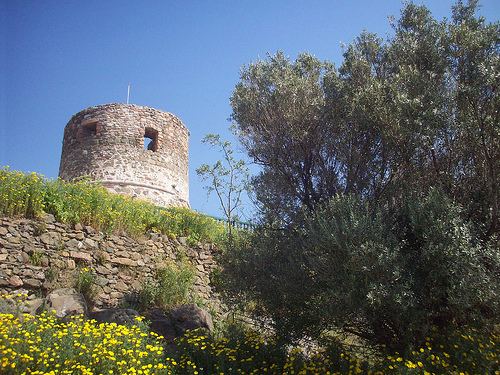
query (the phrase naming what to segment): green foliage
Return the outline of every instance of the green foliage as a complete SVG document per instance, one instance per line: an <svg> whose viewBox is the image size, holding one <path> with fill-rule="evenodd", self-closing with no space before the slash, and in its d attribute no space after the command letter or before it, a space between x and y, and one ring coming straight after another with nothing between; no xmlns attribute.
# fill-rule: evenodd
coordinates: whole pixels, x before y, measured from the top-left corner
<svg viewBox="0 0 500 375"><path fill-rule="evenodd" d="M494 272L500 264L499 253L487 243L477 242L471 234L471 225L462 219L460 208L452 203L440 191L433 191L426 197L408 195L407 200L393 207L373 205L353 196L341 196L334 198L322 209L309 216L306 229L299 231L267 231L253 235L250 242L240 242L234 247L228 247L222 259L224 272L223 288L227 297L243 302L251 300L255 316L269 316L275 324L278 334L288 341L296 341L305 335L326 340L325 333L339 328L366 341L375 348L385 347L402 354L421 344L432 325L442 328L452 325L473 324L481 328L491 320L498 322L500 283Z"/></svg>
<svg viewBox="0 0 500 375"><path fill-rule="evenodd" d="M138 236L148 232L155 231L166 234L172 237L186 237L191 244L200 241L215 241L224 233L224 227L205 215L183 208L174 207L166 209L158 207L147 201L135 200L129 197L112 194L102 187L83 178L71 183L60 180L46 180L41 176L33 173L28 175L11 171L7 167L0 169L0 214L5 216L24 217L38 217L44 213L53 214L58 221L72 225L78 223L92 226L99 231L116 233L122 231ZM37 231L43 230L42 224Z"/></svg>
<svg viewBox="0 0 500 375"><path fill-rule="evenodd" d="M229 235L222 238L218 245L222 253L216 254L216 259L218 266L210 276L211 281L218 292L222 295L234 306L239 305L238 308L240 311L244 310L248 301L245 297L245 293L239 293L240 287L239 279L233 279L234 272L243 271L237 267L249 260L245 259L253 253L251 249L256 240L255 236L261 235L259 231L253 232L241 230L235 230ZM253 275L240 274L241 278L249 277L250 279Z"/></svg>
<svg viewBox="0 0 500 375"><path fill-rule="evenodd" d="M324 86L325 82L336 81L337 77L333 64L327 62L323 63L310 54L303 53L292 63L281 51L274 55L268 55L267 59L244 65L240 72L241 81L237 85L230 99L233 110L232 119L236 122L239 139L254 162L262 167L262 171L252 182L257 199L268 220L281 223L294 218L300 205L304 205L311 209L323 198L318 193L332 194L337 189L336 176L330 172L336 162L331 156L334 139L330 126L326 121Z"/></svg>
<svg viewBox="0 0 500 375"><path fill-rule="evenodd" d="M57 268L53 266L44 271L45 278L50 282L52 282L56 280L58 276L58 268Z"/></svg>
<svg viewBox="0 0 500 375"><path fill-rule="evenodd" d="M224 295L274 322L277 333L291 343L307 335L328 342L332 332L346 333L368 343L373 350L385 350L405 356L424 343L431 326L441 331L467 325L480 329L500 321L500 284L498 280L500 232L500 109L500 75L500 25L476 16L477 0L454 5L452 18L437 22L425 6L405 2L399 18L390 20L395 34L385 40L365 31L344 49L344 60L339 69L304 52L292 61L281 52L243 67L230 100L240 139L253 161L262 167L260 174L252 180L264 227L248 241L229 243L222 260Z"/></svg>
<svg viewBox="0 0 500 375"><path fill-rule="evenodd" d="M35 236L39 236L47 231L46 224L45 222L38 222L35 227L34 230L34 234Z"/></svg>
<svg viewBox="0 0 500 375"><path fill-rule="evenodd" d="M36 266L40 266L43 255L41 252L34 251L30 254L29 255L29 260L32 265Z"/></svg>
<svg viewBox="0 0 500 375"><path fill-rule="evenodd" d="M409 184L417 191L425 192L430 187L440 188L451 199L462 205L464 217L473 217L484 240L500 234L500 144L498 126L500 119L500 76L496 73L500 68L500 26L498 22L487 24L485 19L476 15L477 1L457 2L450 20L437 21L425 6L406 2L398 19L391 19L394 34L385 40L365 31L344 49L344 59L338 70L329 62L322 62L305 52L292 61L280 52L242 67L239 80L230 99L233 112L231 117L235 122L241 142L254 162L262 167L260 174L253 179L255 194L264 222L282 226L303 224L303 207L311 212L337 194L358 194L375 200L391 202L394 197L402 199Z"/></svg>
<svg viewBox="0 0 500 375"><path fill-rule="evenodd" d="M79 293L83 294L83 295L88 303L92 303L96 294L95 283L95 276L93 272L92 268L82 268L79 272L76 278L75 284L75 288Z"/></svg>
<svg viewBox="0 0 500 375"><path fill-rule="evenodd" d="M153 305L165 309L180 305L189 301L190 295L191 289L195 279L196 271L195 267L188 261L185 260L178 263L168 261L161 267L156 270L155 278L146 282L143 286L140 293L140 304L141 308L146 309Z"/></svg>
<svg viewBox="0 0 500 375"><path fill-rule="evenodd" d="M462 219L460 207L456 206L440 191L432 191L425 197L408 195L406 201L393 208L370 206L359 199L349 197L333 199L325 209L316 213L308 234L307 261L318 274L317 280L319 284L328 283L321 297L329 307L324 309L326 319L330 315L336 324L347 328L352 332L379 345L384 345L401 353L410 348L420 344L430 326L445 327L449 324L475 324L482 327L492 318L498 321L500 284L494 272L500 263L498 252L486 243L480 243L472 237L473 227Z"/></svg>

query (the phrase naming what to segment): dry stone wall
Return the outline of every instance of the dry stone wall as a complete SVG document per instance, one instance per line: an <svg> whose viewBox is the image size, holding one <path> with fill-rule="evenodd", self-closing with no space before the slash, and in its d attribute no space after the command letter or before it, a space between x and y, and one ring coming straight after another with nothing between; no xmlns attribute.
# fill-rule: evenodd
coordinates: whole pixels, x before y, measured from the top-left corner
<svg viewBox="0 0 500 375"><path fill-rule="evenodd" d="M210 284L209 275L216 266L213 255L217 250L214 244L198 244L194 246L188 246L183 238L173 240L163 235L152 233L146 238L136 240L124 235L108 235L95 231L92 227L77 225L73 228L55 221L51 215L46 215L43 221L36 221L25 219L0 218L0 293L4 295L26 290L31 294L45 295L49 291L62 287L72 286L82 268L92 269L95 277L97 291L95 305L97 309L123 306L126 302L135 300L143 282L154 275L155 270L170 260L174 261L181 252L196 266L196 279L194 288L207 307L217 309L218 300Z"/></svg>
<svg viewBox="0 0 500 375"><path fill-rule="evenodd" d="M128 195L135 198L149 200L159 206L189 206L188 155L189 132L185 125L175 115L152 108L126 104L114 103L89 108L74 115L65 127L59 173L59 177L67 181L87 175L94 181L98 181L111 192Z"/></svg>

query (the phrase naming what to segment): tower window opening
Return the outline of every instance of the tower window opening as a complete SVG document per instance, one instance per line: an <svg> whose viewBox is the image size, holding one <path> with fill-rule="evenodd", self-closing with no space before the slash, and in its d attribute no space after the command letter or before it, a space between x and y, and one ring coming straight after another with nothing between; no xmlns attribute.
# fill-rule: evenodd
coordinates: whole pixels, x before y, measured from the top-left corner
<svg viewBox="0 0 500 375"><path fill-rule="evenodd" d="M79 133L79 138L86 138L91 137L96 135L97 129L97 124L98 120L89 120L82 122Z"/></svg>
<svg viewBox="0 0 500 375"><path fill-rule="evenodd" d="M155 152L158 150L158 131L154 129L150 128L145 128L144 139L144 149L149 150Z"/></svg>

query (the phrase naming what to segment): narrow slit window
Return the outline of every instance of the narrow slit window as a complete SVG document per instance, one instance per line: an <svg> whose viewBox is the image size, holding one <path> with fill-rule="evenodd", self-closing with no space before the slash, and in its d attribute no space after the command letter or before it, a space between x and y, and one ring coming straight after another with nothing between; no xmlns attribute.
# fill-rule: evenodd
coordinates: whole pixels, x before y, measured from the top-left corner
<svg viewBox="0 0 500 375"><path fill-rule="evenodd" d="M146 128L145 130L144 137L144 149L156 152L158 148L158 131L154 129L150 128Z"/></svg>

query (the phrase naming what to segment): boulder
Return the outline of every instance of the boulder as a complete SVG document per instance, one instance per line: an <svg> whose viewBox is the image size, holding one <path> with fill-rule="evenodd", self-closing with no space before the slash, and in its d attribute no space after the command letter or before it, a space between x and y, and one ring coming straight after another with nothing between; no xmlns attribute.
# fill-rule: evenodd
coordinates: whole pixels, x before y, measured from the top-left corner
<svg viewBox="0 0 500 375"><path fill-rule="evenodd" d="M21 312L26 313L34 316L44 303L44 299L39 298L30 301L26 301L22 307Z"/></svg>
<svg viewBox="0 0 500 375"><path fill-rule="evenodd" d="M78 316L83 315L86 319L88 316L88 308L84 296L76 290L72 288L64 288L55 290L46 296L43 309L50 311L55 311L55 315L59 318L66 320L74 316Z"/></svg>
<svg viewBox="0 0 500 375"><path fill-rule="evenodd" d="M183 335L189 330L194 330L199 328L203 328L210 334L213 330L213 323L211 315L205 310L194 304L187 304L174 308L170 310L170 320L175 330L178 335Z"/></svg>
<svg viewBox="0 0 500 375"><path fill-rule="evenodd" d="M121 265L128 266L137 267L137 262L130 260L132 259L124 258L112 258L110 261L111 263Z"/></svg>
<svg viewBox="0 0 500 375"><path fill-rule="evenodd" d="M40 280L32 278L27 278L29 279L24 280L24 286L27 287L31 288L36 289L40 288L42 286L42 282Z"/></svg>
<svg viewBox="0 0 500 375"><path fill-rule="evenodd" d="M91 263L92 262L92 258L90 254L85 252L71 251L69 253L71 258L72 258L78 261L83 261Z"/></svg>
<svg viewBox="0 0 500 375"><path fill-rule="evenodd" d="M46 223L47 223L51 224L56 222L54 215L50 214L43 214L39 217Z"/></svg>
<svg viewBox="0 0 500 375"><path fill-rule="evenodd" d="M16 275L12 275L9 279L9 282L11 286L15 287L19 287L23 285L23 282L20 277Z"/></svg>
<svg viewBox="0 0 500 375"><path fill-rule="evenodd" d="M45 244L50 246L54 246L58 245L60 239L59 234L60 233L54 232L46 232L40 235L40 241Z"/></svg>
<svg viewBox="0 0 500 375"><path fill-rule="evenodd" d="M91 235L95 233L95 229L91 226L86 226L83 228L87 234Z"/></svg>
<svg viewBox="0 0 500 375"><path fill-rule="evenodd" d="M160 309L154 309L145 313L146 320L150 322L149 327L150 331L155 333L164 338L163 339L170 348L175 348L175 339L177 336L174 327L171 322L169 317Z"/></svg>
<svg viewBox="0 0 500 375"><path fill-rule="evenodd" d="M3 314L16 314L17 307L13 299L11 298L0 298L0 313Z"/></svg>

